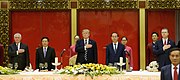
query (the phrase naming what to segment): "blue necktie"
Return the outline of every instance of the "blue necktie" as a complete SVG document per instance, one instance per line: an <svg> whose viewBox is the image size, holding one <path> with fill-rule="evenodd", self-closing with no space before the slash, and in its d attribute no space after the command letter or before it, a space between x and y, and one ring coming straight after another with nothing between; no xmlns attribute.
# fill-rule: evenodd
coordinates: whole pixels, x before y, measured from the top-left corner
<svg viewBox="0 0 180 80"><path fill-rule="evenodd" d="M116 49L116 44L114 44L114 50L116 54L117 47Z"/></svg>

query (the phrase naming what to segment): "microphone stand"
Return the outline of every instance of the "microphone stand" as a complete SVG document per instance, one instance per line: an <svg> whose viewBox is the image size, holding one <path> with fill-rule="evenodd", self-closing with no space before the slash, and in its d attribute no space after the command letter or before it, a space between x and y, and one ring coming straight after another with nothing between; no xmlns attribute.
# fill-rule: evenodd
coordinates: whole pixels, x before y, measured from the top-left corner
<svg viewBox="0 0 180 80"><path fill-rule="evenodd" d="M62 57L64 52L67 50L65 49L64 48L60 55L61 61L61 70L63 66L63 57Z"/></svg>
<svg viewBox="0 0 180 80"><path fill-rule="evenodd" d="M60 56L61 60L61 70L63 66L62 67L63 63L63 59L62 55Z"/></svg>

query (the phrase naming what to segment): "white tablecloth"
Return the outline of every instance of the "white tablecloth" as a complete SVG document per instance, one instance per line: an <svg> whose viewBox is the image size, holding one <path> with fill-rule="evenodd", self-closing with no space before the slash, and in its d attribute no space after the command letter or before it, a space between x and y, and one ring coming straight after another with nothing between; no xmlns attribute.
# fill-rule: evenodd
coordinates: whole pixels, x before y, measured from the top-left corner
<svg viewBox="0 0 180 80"><path fill-rule="evenodd" d="M135 71L131 72L126 72L125 74L121 74L111 75L112 76L108 75L96 76L92 79L90 76L79 75L77 76L62 74L55 74L52 72L23 72L19 74L11 75L0 75L0 80L160 80L160 72L153 72L141 71L143 72L138 71Z"/></svg>

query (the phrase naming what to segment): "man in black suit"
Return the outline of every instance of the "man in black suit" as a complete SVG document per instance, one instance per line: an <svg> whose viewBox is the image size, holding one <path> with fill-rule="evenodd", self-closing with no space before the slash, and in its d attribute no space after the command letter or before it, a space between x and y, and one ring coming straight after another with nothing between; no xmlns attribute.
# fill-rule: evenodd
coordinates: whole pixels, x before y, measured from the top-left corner
<svg viewBox="0 0 180 80"><path fill-rule="evenodd" d="M96 58L98 58L97 47L96 42L93 40L89 39L90 34L90 30L86 29L83 29L82 33L83 39L81 39L77 41L75 50L77 53L77 57L76 64L80 64L91 63L98 63L98 59Z"/></svg>
<svg viewBox="0 0 180 80"><path fill-rule="evenodd" d="M53 48L49 46L48 47L49 42L49 38L48 37L44 37L41 39L42 45L42 47L38 48L36 51L36 69L40 69L43 67L41 66L47 67L46 70L47 68L50 72L50 70L56 68L51 64L55 62L55 56L56 56L54 48Z"/></svg>
<svg viewBox="0 0 180 80"><path fill-rule="evenodd" d="M171 63L170 65L167 65L161 68L161 80L180 80L180 75L179 77L180 69L180 48L172 48L170 51L170 55L169 56Z"/></svg>
<svg viewBox="0 0 180 80"><path fill-rule="evenodd" d="M180 41L178 41L178 43L177 47L180 48Z"/></svg>
<svg viewBox="0 0 180 80"><path fill-rule="evenodd" d="M107 44L106 51L106 65L110 65L110 64L114 65L114 63L119 62L117 63L121 62L119 61L121 56L122 58L123 56L123 62L125 63L126 58L125 55L125 51L124 53L125 46L122 44L118 42L119 36L117 32L113 32L111 35L112 43L111 42L108 46Z"/></svg>
<svg viewBox="0 0 180 80"><path fill-rule="evenodd" d="M155 42L158 41L159 35L157 32L152 32L151 36L152 40L152 42L148 43L146 51L146 66L148 66L152 61L156 61L157 59L156 55L153 53L153 47L155 46Z"/></svg>
<svg viewBox="0 0 180 80"><path fill-rule="evenodd" d="M162 67L166 65L169 65L170 64L169 53L171 48L175 47L175 42L168 38L169 32L168 34L168 29L167 28L163 28L161 31L162 37L162 39L157 41L156 40L155 47L153 47L153 52L157 57L157 61L159 65L159 71L161 68Z"/></svg>
<svg viewBox="0 0 180 80"><path fill-rule="evenodd" d="M8 50L8 55L10 60L9 60L11 64L15 65L15 62L18 66L17 69L19 70L23 70L27 67L28 67L30 62L29 57L29 53L28 46L27 45L22 43L21 40L22 38L20 33L16 33L15 35L14 33L14 40L15 42L14 43L9 45Z"/></svg>

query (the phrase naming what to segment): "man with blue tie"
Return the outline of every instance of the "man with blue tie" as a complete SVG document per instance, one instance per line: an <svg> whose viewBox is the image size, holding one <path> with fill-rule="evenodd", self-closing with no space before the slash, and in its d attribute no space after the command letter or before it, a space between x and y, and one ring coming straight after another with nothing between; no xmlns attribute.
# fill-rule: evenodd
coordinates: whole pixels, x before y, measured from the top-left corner
<svg viewBox="0 0 180 80"><path fill-rule="evenodd" d="M159 70L161 70L161 66L162 67L166 65L169 65L170 63L169 55L170 51L171 48L175 47L175 42L172 40L168 38L169 32L168 34L168 29L167 28L163 28L161 31L162 39L157 41L156 40L155 47L153 47L153 52L157 57L157 61L159 65Z"/></svg>
<svg viewBox="0 0 180 80"><path fill-rule="evenodd" d="M97 46L95 41L89 38L90 34L90 30L88 29L83 29L82 32L83 39L78 40L76 44L75 50L77 53L77 55L76 64L80 64L91 63L98 63L98 61L97 57L98 59Z"/></svg>
<svg viewBox="0 0 180 80"><path fill-rule="evenodd" d="M170 65L167 65L161 68L161 80L180 80L180 75L179 77L180 69L180 48L172 48L170 51L170 55L169 56L171 63Z"/></svg>
<svg viewBox="0 0 180 80"><path fill-rule="evenodd" d="M106 65L107 65L111 64L114 65L114 63L119 62L119 58L122 57L123 57L123 61L124 63L126 58L125 55L125 51L124 53L125 46L122 44L118 42L119 36L117 32L113 32L111 35L112 43L111 42L108 46L107 44L106 51Z"/></svg>
<svg viewBox="0 0 180 80"><path fill-rule="evenodd" d="M42 45L42 47L38 48L36 51L36 69L41 69L43 67L47 67L48 70L50 71L50 70L55 68L52 64L54 61L55 63L55 56L56 56L54 48L53 48L49 46L48 47L49 42L49 38L48 37L44 37L41 39Z"/></svg>

